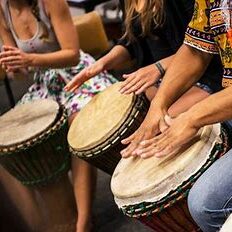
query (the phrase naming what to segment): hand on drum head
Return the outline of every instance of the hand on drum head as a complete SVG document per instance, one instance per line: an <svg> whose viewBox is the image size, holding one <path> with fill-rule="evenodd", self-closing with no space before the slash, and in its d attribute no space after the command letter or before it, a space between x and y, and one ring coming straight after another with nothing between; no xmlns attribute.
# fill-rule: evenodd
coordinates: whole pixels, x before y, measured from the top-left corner
<svg viewBox="0 0 232 232"><path fill-rule="evenodd" d="M123 94L129 94L135 92L135 94L140 94L145 91L148 87L152 86L160 77L160 74L156 67L152 64L143 68L141 68L135 72L128 74L123 75L123 78L127 79L123 82L119 91Z"/></svg>
<svg viewBox="0 0 232 232"><path fill-rule="evenodd" d="M148 113L145 119L141 125L134 134L133 134L127 138L121 141L124 144L129 144L128 147L121 151L121 154L123 158L127 158L131 156L136 156L138 152L136 152L140 147L140 143L145 140L149 140L162 131L166 130L168 125L164 123L163 117L164 119L164 114L161 110L159 114L157 111L156 117L152 116L154 115L148 112Z"/></svg>
<svg viewBox="0 0 232 232"><path fill-rule="evenodd" d="M103 63L99 60L90 66L84 69L79 73L68 83L67 84L64 88L65 91L68 91L73 92L83 84L84 82L97 75L101 72L103 71L104 67Z"/></svg>
<svg viewBox="0 0 232 232"><path fill-rule="evenodd" d="M174 155L192 144L189 143L194 139L197 139L196 135L199 129L195 127L186 113L183 113L176 118L171 120L168 116L165 116L165 121L170 125L167 129L159 135L149 140L145 140L141 142L139 148L134 152L142 158L148 158L152 156L161 157L168 155Z"/></svg>

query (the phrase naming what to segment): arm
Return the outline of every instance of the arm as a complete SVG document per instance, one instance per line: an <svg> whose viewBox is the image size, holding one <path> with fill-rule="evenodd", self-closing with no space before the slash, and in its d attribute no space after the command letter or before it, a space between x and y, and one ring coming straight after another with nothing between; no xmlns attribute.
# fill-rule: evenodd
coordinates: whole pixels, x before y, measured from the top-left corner
<svg viewBox="0 0 232 232"><path fill-rule="evenodd" d="M152 102L152 105L159 106L166 111L180 96L190 88L191 88L194 83L198 81L206 69L208 65L212 58L212 55L202 52L184 44L178 51L174 59L172 64L166 73L163 79L162 83L156 96Z"/></svg>
<svg viewBox="0 0 232 232"><path fill-rule="evenodd" d="M125 74L124 73L123 78L127 79L122 83L120 90L121 94L130 94L134 92L138 95L145 91L148 88L156 83L159 79L163 77L161 72L159 70L155 64L152 64L141 68L134 72L129 74ZM163 68L165 72L166 72L173 59L175 55L173 55L160 60L159 62Z"/></svg>
<svg viewBox="0 0 232 232"><path fill-rule="evenodd" d="M31 53L26 53L15 47L6 45L10 44L5 40L4 41L5 46L4 47L5 52L1 54L1 63L11 66L11 69L15 69L29 67L53 67L51 68L70 66L76 65L78 62L78 53L79 49L77 37L77 33L73 24L66 1L62 0L52 1L44 0L46 10L50 19L57 38L61 48L59 51L50 53L43 54Z"/></svg>
<svg viewBox="0 0 232 232"><path fill-rule="evenodd" d="M120 45L116 45L112 50L93 64L90 66L86 68L79 73L65 86L65 90L68 91L73 91L83 84L86 81L95 76L101 72L105 70L108 70L116 68L116 67L130 59L130 55L125 47L124 47Z"/></svg>
<svg viewBox="0 0 232 232"><path fill-rule="evenodd" d="M54 1L44 0L45 6L48 13L56 35L61 48L61 50L56 52L45 54L29 54L30 58L30 62L29 66L40 67L54 67L52 68L58 67L71 66L76 65L79 61L78 62L79 47L76 29L75 29L69 10L68 6L66 1L62 0L58 0Z"/></svg>
<svg viewBox="0 0 232 232"><path fill-rule="evenodd" d="M168 108L185 92L201 77L211 59L211 55L202 52L190 47L186 45L181 45L183 46L179 49L165 75L161 85L156 95L152 101L148 112L143 122L139 128L136 132L126 139L121 142L124 144L131 144L126 148L121 153L123 157L127 157L133 154L137 154L136 150L141 141L148 140L152 138L160 132L166 130L167 124L164 119L164 117L167 113Z"/></svg>

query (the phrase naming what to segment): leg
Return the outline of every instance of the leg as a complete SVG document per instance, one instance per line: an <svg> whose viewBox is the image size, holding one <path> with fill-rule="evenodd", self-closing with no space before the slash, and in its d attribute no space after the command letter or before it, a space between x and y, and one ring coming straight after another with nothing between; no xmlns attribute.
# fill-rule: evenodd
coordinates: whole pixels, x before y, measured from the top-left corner
<svg viewBox="0 0 232 232"><path fill-rule="evenodd" d="M229 152L213 164L197 181L194 185L190 192L188 199L188 204L190 212L193 218L200 227L204 232L213 232L218 231L229 215L232 211L232 149Z"/></svg>
<svg viewBox="0 0 232 232"><path fill-rule="evenodd" d="M91 228L92 204L95 190L96 180L96 169L86 162L76 157L72 157L72 168L73 182L74 190L76 201L78 212L78 217L77 226L76 228L78 232L88 232L92 229ZM70 124L76 115L77 114L73 114L70 118Z"/></svg>

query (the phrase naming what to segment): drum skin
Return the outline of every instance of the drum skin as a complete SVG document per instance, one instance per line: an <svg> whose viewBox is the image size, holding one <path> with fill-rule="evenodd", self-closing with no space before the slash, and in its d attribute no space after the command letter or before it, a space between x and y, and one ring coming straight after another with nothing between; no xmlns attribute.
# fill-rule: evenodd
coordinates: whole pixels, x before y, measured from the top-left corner
<svg viewBox="0 0 232 232"><path fill-rule="evenodd" d="M144 160L137 157L132 157L128 159L122 159L117 166L112 177L111 184L111 189L114 195L115 200L120 210L127 216L136 218L157 232L187 232L200 231L191 217L187 207L187 196L189 191L193 184L206 169L218 158L225 153L228 148L227 136L222 132L219 124L202 128L198 135L198 140L190 143L188 148L173 157L172 155L161 158L152 157Z"/></svg>
<svg viewBox="0 0 232 232"><path fill-rule="evenodd" d="M119 90L121 83L116 83L94 97L80 112L74 120L68 132L68 141L70 148L70 150L73 155L85 160L100 169L111 175L113 172L117 164L121 158L120 152L125 146L121 144L121 140L132 134L141 124L147 113L149 104L148 101L144 95L137 96L132 94L128 95L124 95L120 94Z"/></svg>

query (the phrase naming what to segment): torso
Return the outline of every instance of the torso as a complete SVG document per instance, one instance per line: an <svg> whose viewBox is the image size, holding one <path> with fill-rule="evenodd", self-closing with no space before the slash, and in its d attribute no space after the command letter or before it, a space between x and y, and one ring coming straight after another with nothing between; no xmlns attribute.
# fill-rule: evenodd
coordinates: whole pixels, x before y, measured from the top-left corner
<svg viewBox="0 0 232 232"><path fill-rule="evenodd" d="M46 25L48 32L48 40L44 41L41 37L43 33L42 23L38 22L31 10L30 6L26 6L20 11L12 8L10 5L8 0L3 0L3 5L2 5L6 21L14 39L17 46L25 52L33 53L31 52L40 53L44 53L56 51L60 49L60 47L56 37L49 18L46 11L42 0L38 0L38 6L39 8L41 21Z"/></svg>

